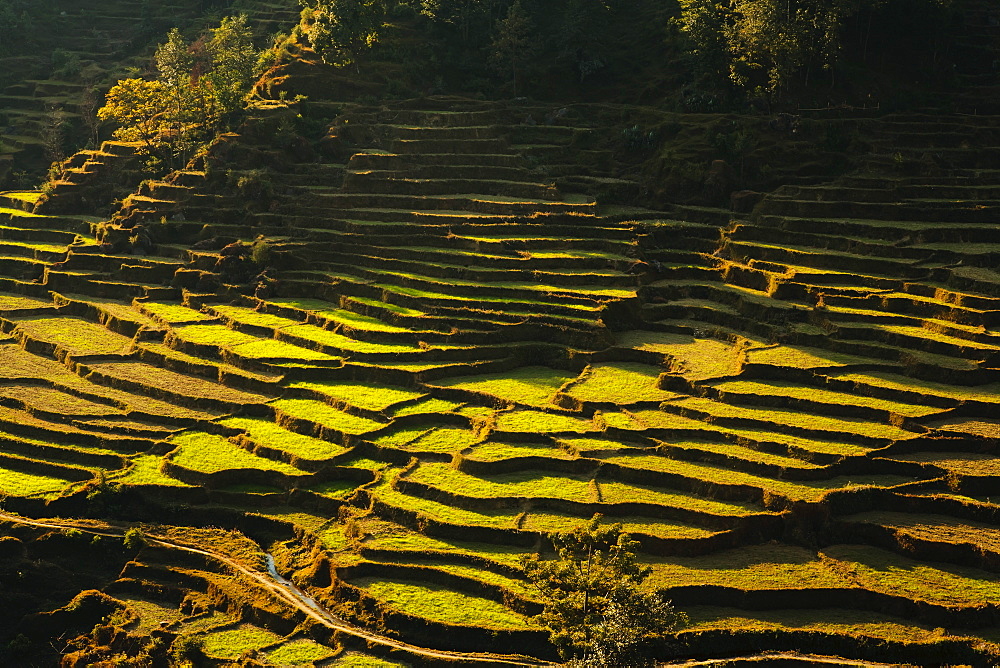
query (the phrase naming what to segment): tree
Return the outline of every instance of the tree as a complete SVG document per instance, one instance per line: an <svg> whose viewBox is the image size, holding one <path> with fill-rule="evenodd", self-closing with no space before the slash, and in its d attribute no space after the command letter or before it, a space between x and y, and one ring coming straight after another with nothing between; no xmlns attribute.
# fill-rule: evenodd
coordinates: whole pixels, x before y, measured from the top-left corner
<svg viewBox="0 0 1000 668"><path fill-rule="evenodd" d="M259 54L253 44L251 31L247 23L247 16L241 13L239 16L223 18L218 28L212 30L212 36L208 47L213 69L203 78L207 81L220 112L225 115L230 114L243 108L248 93L253 86L255 69Z"/></svg>
<svg viewBox="0 0 1000 668"><path fill-rule="evenodd" d="M518 73L531 58L534 52L534 43L531 19L525 11L520 0L516 0L509 9L506 17L498 21L496 32L492 42L491 63L501 75L509 71L515 98L518 91Z"/></svg>
<svg viewBox="0 0 1000 668"><path fill-rule="evenodd" d="M581 82L607 65L614 53L615 45L609 40L608 29L609 23L615 20L620 4L619 0L567 0L558 16L555 31L551 38L555 46L555 57L559 62L569 64L575 69Z"/></svg>
<svg viewBox="0 0 1000 668"><path fill-rule="evenodd" d="M157 80L148 81L136 78L132 78L119 81L107 94L105 105L96 112L101 120L113 120L120 125L113 133L116 138L129 142L142 142L147 154L155 154L159 145L160 134L171 102L166 85L163 81Z"/></svg>
<svg viewBox="0 0 1000 668"><path fill-rule="evenodd" d="M650 666L652 655L672 630L685 620L685 616L677 612L655 592L642 591L640 587L652 571L638 563L635 552L638 543L622 532L620 524L600 527L601 515L595 515L589 522L568 533L556 533L549 536L556 551L555 560L542 560L538 554L522 559L524 573L543 599L544 608L536 620L550 629L551 640L564 659L572 658L593 666Z"/></svg>
<svg viewBox="0 0 1000 668"><path fill-rule="evenodd" d="M310 42L326 63L339 67L354 63L359 54L372 47L378 41L385 14L385 8L382 0L299 0L303 8L303 19Z"/></svg>
<svg viewBox="0 0 1000 668"><path fill-rule="evenodd" d="M462 46L469 46L477 43L481 44L486 41L490 30L496 21L504 16L507 6L500 0L422 0L422 13L430 18L435 24L450 26L455 30Z"/></svg>
<svg viewBox="0 0 1000 668"><path fill-rule="evenodd" d="M27 36L31 34L33 27L32 16L28 13L29 3L22 0L0 0L0 56L10 55L16 52L24 42Z"/></svg>
<svg viewBox="0 0 1000 668"><path fill-rule="evenodd" d="M700 59L699 65L707 70L728 71L730 80L743 89L776 95L788 87L794 76L801 72L806 73L806 84L813 68L828 69L835 63L840 51L841 35L846 20L866 7L876 7L885 0L679 0L681 11L676 25L691 40L691 52Z"/></svg>
<svg viewBox="0 0 1000 668"><path fill-rule="evenodd" d="M108 93L105 105L97 111L99 119L116 121L119 125L113 135L120 140L142 142L145 153L175 165L178 159L184 163L236 112L243 108L252 85L254 70L258 57L245 16L224 18L206 43L202 39L194 45L187 42L176 28L168 32L167 41L157 48L155 58L159 76L149 81L136 78L121 80Z"/></svg>

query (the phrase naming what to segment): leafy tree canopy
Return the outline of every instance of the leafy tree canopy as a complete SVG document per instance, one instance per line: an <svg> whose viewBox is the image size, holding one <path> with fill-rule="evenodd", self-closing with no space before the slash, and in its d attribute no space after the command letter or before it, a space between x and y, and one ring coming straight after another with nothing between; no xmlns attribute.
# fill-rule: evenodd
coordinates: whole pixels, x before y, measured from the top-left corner
<svg viewBox="0 0 1000 668"><path fill-rule="evenodd" d="M385 7L382 0L299 0L303 8L303 19L307 36L315 49L328 64L342 67L354 62L360 53L370 48L378 41L385 14Z"/></svg>
<svg viewBox="0 0 1000 668"><path fill-rule="evenodd" d="M544 560L538 555L527 556L522 562L526 576L542 597L545 607L536 620L551 630L551 639L563 658L571 658L585 666L651 666L653 656L672 631L686 619L656 592L641 590L641 586L651 572L651 568L640 566L636 556L638 542L622 531L621 525L600 526L601 516L596 514L589 522L568 533L557 533L549 535L556 552L556 559Z"/></svg>
<svg viewBox="0 0 1000 668"><path fill-rule="evenodd" d="M864 11L871 12L886 5L889 0L679 0L680 15L676 22L681 31L688 37L699 68L706 72L719 71L727 73L730 80L739 87L754 94L780 95L798 74L804 72L808 83L809 72L829 69L836 63L842 48L843 34L846 22ZM949 6L953 0L914 0L913 5ZM920 11L920 7L914 6L911 11Z"/></svg>
<svg viewBox="0 0 1000 668"><path fill-rule="evenodd" d="M252 34L245 15L226 18L203 39L190 44L176 28L170 31L165 42L158 47L155 55L158 77L152 80L132 78L119 81L108 93L105 105L97 111L99 119L116 121L115 137L124 141L142 142L145 152L162 160L187 160L197 148L223 127L231 116L243 108L253 83L258 55L252 44Z"/></svg>

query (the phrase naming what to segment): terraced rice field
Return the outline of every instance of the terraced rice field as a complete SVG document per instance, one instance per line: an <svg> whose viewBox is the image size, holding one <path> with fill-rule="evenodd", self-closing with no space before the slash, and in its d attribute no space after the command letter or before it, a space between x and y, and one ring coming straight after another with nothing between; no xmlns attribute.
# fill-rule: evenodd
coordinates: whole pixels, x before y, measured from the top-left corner
<svg viewBox="0 0 1000 668"><path fill-rule="evenodd" d="M934 176L895 177L889 190L877 158L856 174L825 185L786 187L767 197L752 217L680 206L668 211L614 209L559 188L524 158L552 159L589 132L574 109L561 126L518 126L524 110L470 101L431 99L350 113L360 140L345 165L300 164L283 175L290 188L277 209L234 224L224 194L172 203L187 212L180 228L248 238L265 233L298 261L266 289L230 284L212 271L219 251L164 244L156 258L117 255L94 245L85 214L28 215L14 193L0 217L8 238L30 246L65 232L66 245L35 249L17 263L0 262L0 487L8 509L29 513L81 503L87 481L109 480L143 503L190 512L192 525L234 527L253 535L280 527L290 539L273 546L279 569L330 609L365 626L380 619L398 638L433 649L554 656L544 631L531 620L540 603L521 577L517 556L537 549L545 532L571 529L599 512L637 537L654 583L692 617L679 656L716 656L789 648L868 660L985 664L998 661L997 447L1000 359L1000 274L992 273L995 204L976 195L1000 177L995 169L957 162ZM178 607L179 590L223 591L228 574L173 563L154 552L131 564L111 593L137 613L136 631L161 618L176 631L202 638L206 655L223 661L250 649L278 664L401 665L406 653L372 655L263 624L264 613L242 617ZM891 116L877 123L877 132L900 148L924 120ZM984 116L975 128L992 142L1000 141L1000 123ZM972 119L937 121L961 131Z"/></svg>

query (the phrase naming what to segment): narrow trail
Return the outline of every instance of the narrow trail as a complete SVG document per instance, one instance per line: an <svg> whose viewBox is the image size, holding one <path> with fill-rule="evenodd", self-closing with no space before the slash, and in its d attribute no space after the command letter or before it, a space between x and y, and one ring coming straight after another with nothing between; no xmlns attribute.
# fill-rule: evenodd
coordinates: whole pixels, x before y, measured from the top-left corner
<svg viewBox="0 0 1000 668"><path fill-rule="evenodd" d="M148 544L183 551L208 557L221 563L233 571L245 575L262 587L275 598L300 611L313 620L328 628L380 645L431 659L480 665L551 666L556 664L525 656L482 653L466 653L432 649L417 646L360 628L332 614L297 586L276 572L272 555L265 554L268 573L249 568L224 554L207 549L197 547L152 533L144 528L143 535ZM0 520L41 528L60 529L72 528L93 535L121 538L129 528L102 522L101 528L71 520L48 519L38 520L0 511Z"/></svg>

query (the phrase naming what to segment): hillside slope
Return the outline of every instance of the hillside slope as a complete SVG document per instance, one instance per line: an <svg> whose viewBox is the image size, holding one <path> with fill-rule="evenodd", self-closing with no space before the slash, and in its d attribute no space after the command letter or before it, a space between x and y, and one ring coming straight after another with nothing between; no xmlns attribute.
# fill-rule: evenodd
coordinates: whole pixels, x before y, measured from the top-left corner
<svg viewBox="0 0 1000 668"><path fill-rule="evenodd" d="M519 555L546 549L545 534L574 528L598 512L636 536L653 583L692 618L662 659L721 658L767 651L795 651L866 662L987 665L998 661L997 445L1000 361L998 239L1000 118L943 113L815 112L801 120L849 127L864 150L847 174L825 180L814 175L768 193L747 213L690 204L686 193L666 194L648 208L617 203L606 193L643 193L643 185L617 171L605 121L619 106L497 102L442 95L366 104L336 99L341 89L327 80L330 93L301 103L263 102L184 169L140 184L133 145L110 141L71 160L46 197L28 190L0 193L0 482L6 512L0 546L17 584L0 593L10 612L0 635L6 657L32 664L170 665L193 659L261 665L537 664L556 659L546 633L531 620L541 603L520 574ZM320 91L324 74L300 60L302 83ZM677 119L683 131L728 118L694 115ZM28 526L9 514L57 519Z"/></svg>

